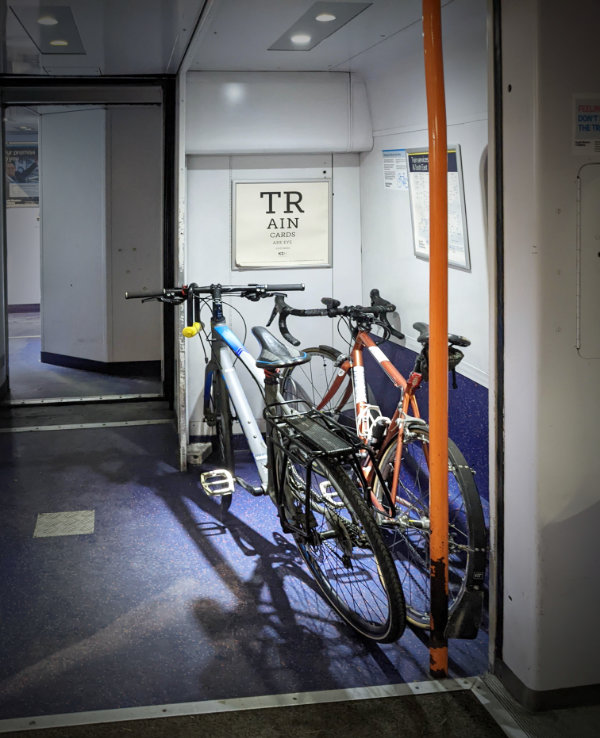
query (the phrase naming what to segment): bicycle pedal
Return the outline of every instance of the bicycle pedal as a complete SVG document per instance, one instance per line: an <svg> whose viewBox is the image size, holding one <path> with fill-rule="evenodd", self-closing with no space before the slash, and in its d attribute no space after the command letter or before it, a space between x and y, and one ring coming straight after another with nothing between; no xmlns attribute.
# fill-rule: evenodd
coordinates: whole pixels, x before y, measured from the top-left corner
<svg viewBox="0 0 600 738"><path fill-rule="evenodd" d="M231 473L225 469L218 469L205 472L200 475L200 482L203 489L208 496L223 496L232 494L234 490L234 479Z"/></svg>

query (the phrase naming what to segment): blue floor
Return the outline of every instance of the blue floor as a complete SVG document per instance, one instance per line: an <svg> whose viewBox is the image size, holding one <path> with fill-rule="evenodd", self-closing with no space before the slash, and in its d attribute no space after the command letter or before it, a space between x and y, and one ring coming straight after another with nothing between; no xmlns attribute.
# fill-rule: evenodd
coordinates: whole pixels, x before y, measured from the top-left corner
<svg viewBox="0 0 600 738"><path fill-rule="evenodd" d="M177 438L171 425L0 434L0 548L4 574L0 586L0 636L3 652L0 675L0 719L236 697L388 684L429 679L429 650L409 628L397 643L381 646L362 640L342 624L317 594L291 539L278 532L278 521L268 497L255 498L238 489L225 525L217 517L215 504L200 490L197 473L177 471ZM39 513L94 511L94 532L85 534L33 537ZM476 641L450 641L450 677L483 674L487 667L487 634L482 631ZM245 451L237 451L238 471L252 479Z"/></svg>
<svg viewBox="0 0 600 738"><path fill-rule="evenodd" d="M10 313L8 317L9 343L9 371L10 391L9 400L14 401L54 398L75 398L91 396L162 393L161 378L116 376L102 373L49 364L41 362L40 312L36 313Z"/></svg>

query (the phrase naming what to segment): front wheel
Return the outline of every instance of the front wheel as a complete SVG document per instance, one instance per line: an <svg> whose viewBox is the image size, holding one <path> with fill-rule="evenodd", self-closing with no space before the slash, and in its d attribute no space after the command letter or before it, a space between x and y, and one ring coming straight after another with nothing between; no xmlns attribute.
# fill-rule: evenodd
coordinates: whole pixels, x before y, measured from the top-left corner
<svg viewBox="0 0 600 738"><path fill-rule="evenodd" d="M417 627L430 628L430 527L429 504L429 430L425 427L405 430L396 495L396 516L395 521L376 513L383 535L397 567L405 596L408 621ZM467 592L482 591L485 570L486 530L481 502L475 483L472 471L455 443L449 439L448 465L449 529L448 595L449 620ZM385 450L378 464L384 480L391 486L394 472L397 443L396 439ZM373 487L376 498L380 501L384 500L380 482L376 480Z"/></svg>
<svg viewBox="0 0 600 738"><path fill-rule="evenodd" d="M339 368L340 358L339 353L331 347L322 346L303 349L310 358L310 362L289 367L284 372L281 383L281 392L286 401L298 399L329 414L337 420L347 420L349 425L354 424L354 410L351 381L349 373L345 373ZM324 399L334 384L338 383L336 389L326 401ZM302 411L307 408L299 405L298 409Z"/></svg>
<svg viewBox="0 0 600 738"><path fill-rule="evenodd" d="M354 484L340 465L322 460L313 464L309 489L310 505L308 530L306 516L306 496L307 468L288 459L284 478L287 512L292 518L293 534L298 547L325 599L347 623L363 636L379 642L391 642L399 638L405 627L405 611L402 590L394 564L369 509L358 493Z"/></svg>

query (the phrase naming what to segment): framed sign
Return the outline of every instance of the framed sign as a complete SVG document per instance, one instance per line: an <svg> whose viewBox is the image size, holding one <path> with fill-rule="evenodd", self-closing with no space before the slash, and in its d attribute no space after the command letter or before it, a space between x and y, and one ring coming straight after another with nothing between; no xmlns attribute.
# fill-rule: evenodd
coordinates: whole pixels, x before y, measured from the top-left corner
<svg viewBox="0 0 600 738"><path fill-rule="evenodd" d="M39 200L38 142L30 143L7 143L4 150L6 183L5 182L6 203L7 207L24 206L38 206Z"/></svg>
<svg viewBox="0 0 600 738"><path fill-rule="evenodd" d="M259 269L311 267L331 267L331 180L302 180L289 182L234 182L232 196L232 269Z"/></svg>
<svg viewBox="0 0 600 738"><path fill-rule="evenodd" d="M448 265L470 272L470 261L463 181L460 151L460 146L448 148ZM415 256L429 260L430 234L429 190L429 149L407 149L408 176Z"/></svg>

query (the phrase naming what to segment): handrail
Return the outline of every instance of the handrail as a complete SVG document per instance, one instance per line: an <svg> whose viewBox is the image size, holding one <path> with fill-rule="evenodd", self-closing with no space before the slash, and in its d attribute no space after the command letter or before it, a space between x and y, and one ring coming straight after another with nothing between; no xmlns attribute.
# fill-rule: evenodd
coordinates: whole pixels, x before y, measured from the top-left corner
<svg viewBox="0 0 600 738"><path fill-rule="evenodd" d="M447 347L448 323L448 289L447 142L441 22L441 0L423 0L424 54L429 140L430 234L430 340L429 351L430 367L429 386L430 408L430 527L431 607L430 672L435 679L448 676L448 653L446 631L448 612L448 355Z"/></svg>

